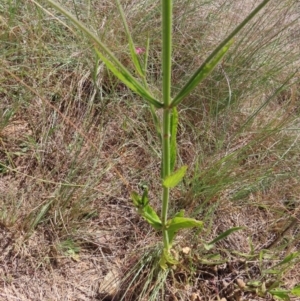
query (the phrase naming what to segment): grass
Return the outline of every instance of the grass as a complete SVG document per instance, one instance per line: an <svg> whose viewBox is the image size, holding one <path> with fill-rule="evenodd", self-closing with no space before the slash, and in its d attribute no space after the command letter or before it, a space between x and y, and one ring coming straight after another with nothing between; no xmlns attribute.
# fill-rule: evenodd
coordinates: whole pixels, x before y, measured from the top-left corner
<svg viewBox="0 0 300 301"><path fill-rule="evenodd" d="M173 300L216 300L223 297L232 300L242 293L250 300L269 300L263 289L278 286L289 290L299 283L297 257L276 267L288 255L299 251L299 200L299 71L298 2L288 1L274 1L241 33L223 61L204 83L179 107L181 119L178 132L179 162L190 166L184 182L172 194L171 212L182 208L206 223L203 232L182 233L176 242L181 265L168 275L158 273L155 267L155 245L160 239L138 216L129 202L129 193L147 181L155 207L159 209L160 193L158 188L160 147L148 108L107 71L102 64L97 65L86 39L60 15L48 8L52 16L30 2L11 1L0 5L1 72L0 77L0 164L0 226L1 298L9 300L94 300L98 295L98 286L111 269L117 269L122 276L120 294L127 300L166 300L167 296ZM174 93L216 45L238 22L242 14L253 7L255 0L242 7L234 1L175 1L173 73ZM128 49L120 18L112 1L79 3L70 1L63 4L102 38L124 64L129 67ZM151 40L149 62L149 79L154 91L161 82L160 59L161 53L159 3L150 1L124 3L126 15L136 44L144 48L148 34ZM203 246L230 227L244 226L208 251ZM249 291L239 288L236 279L243 279ZM187 254L182 251L187 247L192 248Z"/></svg>

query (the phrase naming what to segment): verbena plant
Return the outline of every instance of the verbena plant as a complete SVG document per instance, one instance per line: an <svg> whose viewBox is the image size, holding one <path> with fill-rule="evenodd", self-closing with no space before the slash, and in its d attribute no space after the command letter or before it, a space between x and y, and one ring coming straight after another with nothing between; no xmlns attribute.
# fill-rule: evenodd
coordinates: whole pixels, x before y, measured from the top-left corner
<svg viewBox="0 0 300 301"><path fill-rule="evenodd" d="M169 218L168 214L168 208L171 189L175 187L183 178L187 170L187 165L176 169L177 146L176 139L178 120L177 106L192 92L195 87L205 79L216 66L228 50L237 34L270 0L264 0L217 46L174 97L171 94L172 84L171 80L172 58L172 0L161 0L161 7L162 23L161 27L162 35L162 77L161 98L157 98L152 92L147 83L147 67L150 43L149 38L145 49L137 48L134 43L119 0L116 3L125 29L130 51L130 55L134 68L134 73L124 66L97 36L73 15L56 2L52 0L45 1L63 14L77 26L91 41L97 56L116 77L135 93L141 97L148 103L161 144L162 151L161 172L162 202L161 215L159 216L150 204L148 196L148 187L144 186L144 190L142 196L134 191L130 194L134 204L142 217L156 230L162 232L163 247L160 260L160 266L165 270L169 264L179 263L170 253L176 234L180 229L197 227L202 228L203 222L184 216L184 209ZM208 248L218 241L239 228L233 228L226 231L206 246ZM161 121L157 114L157 110L162 110L164 114ZM143 51L143 60L140 58Z"/></svg>

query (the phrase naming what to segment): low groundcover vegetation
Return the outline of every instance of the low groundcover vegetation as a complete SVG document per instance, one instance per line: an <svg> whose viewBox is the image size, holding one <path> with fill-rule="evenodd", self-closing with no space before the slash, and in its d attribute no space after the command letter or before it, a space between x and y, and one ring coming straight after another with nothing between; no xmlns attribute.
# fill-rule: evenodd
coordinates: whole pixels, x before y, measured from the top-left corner
<svg viewBox="0 0 300 301"><path fill-rule="evenodd" d="M4 300L218 300L226 301L261 300L298 300L300 296L299 257L299 108L299 4L296 0L184 1L94 1L15 0L0 4L1 71L0 78L0 191L0 297Z"/></svg>

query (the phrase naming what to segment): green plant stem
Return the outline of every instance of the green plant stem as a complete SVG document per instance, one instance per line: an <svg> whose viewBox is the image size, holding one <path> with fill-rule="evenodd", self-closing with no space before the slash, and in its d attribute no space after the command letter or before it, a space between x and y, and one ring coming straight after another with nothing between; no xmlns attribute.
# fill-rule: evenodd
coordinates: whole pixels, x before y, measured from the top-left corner
<svg viewBox="0 0 300 301"><path fill-rule="evenodd" d="M164 109L163 120L163 154L162 167L163 171L162 175L164 180L170 173L170 137L171 117L170 110L168 109ZM167 231L166 226L168 216L168 206L169 200L170 188L166 187L163 186L162 207L162 217L161 217L163 228L163 234L164 248L168 250L169 250L169 239Z"/></svg>
<svg viewBox="0 0 300 301"><path fill-rule="evenodd" d="M162 149L162 175L163 179L170 175L170 149L171 127L171 111L169 107L171 102L171 68L172 46L172 0L162 0L162 64L163 78L162 82L163 102L164 106L163 117ZM168 208L170 189L166 187L163 187L162 204L162 219L161 217L163 228L162 226L164 248L169 252L170 247L168 233L166 227L167 220L168 216Z"/></svg>

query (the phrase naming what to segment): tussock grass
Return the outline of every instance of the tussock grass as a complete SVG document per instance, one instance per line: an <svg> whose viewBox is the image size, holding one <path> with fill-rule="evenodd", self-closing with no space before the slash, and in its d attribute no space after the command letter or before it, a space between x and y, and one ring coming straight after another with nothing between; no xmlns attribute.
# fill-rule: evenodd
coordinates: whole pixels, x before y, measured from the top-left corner
<svg viewBox="0 0 300 301"><path fill-rule="evenodd" d="M38 7L32 2L8 2L0 5L0 218L0 298L10 300L93 300L99 296L98 287L112 266L117 266L123 278L120 291L125 300L198 300L217 300L217 296L229 299L233 289L226 290L222 280L228 281L232 287L238 278L266 283L278 282L281 287L290 289L299 283L297 258L283 265L274 276L266 272L289 254L299 251L299 101L299 4L295 1L273 1L238 37L221 64L210 76L179 108L181 116L178 138L180 162L189 165L189 173L180 187L173 192L171 208L174 212L181 208L205 222L204 232L182 233L177 242L177 251L182 258L180 267L168 275L156 271L151 247L159 240L148 225L137 216L128 200L131 189L137 190L145 182L150 186L153 205L159 207L160 147L148 108L109 73L102 64L97 62L86 39L68 21L51 9ZM173 75L174 93L214 47L258 1L203 1L175 1ZM64 5L98 34L128 68L128 48L121 21L113 1L65 1ZM148 76L154 91L161 83L161 57L159 1L128 1L122 3L136 44L144 48L148 35L151 39ZM228 228L244 227L216 245L212 251L205 250L203 246ZM269 300L256 296L254 288L252 300ZM181 253L184 247L191 247L190 254Z"/></svg>

